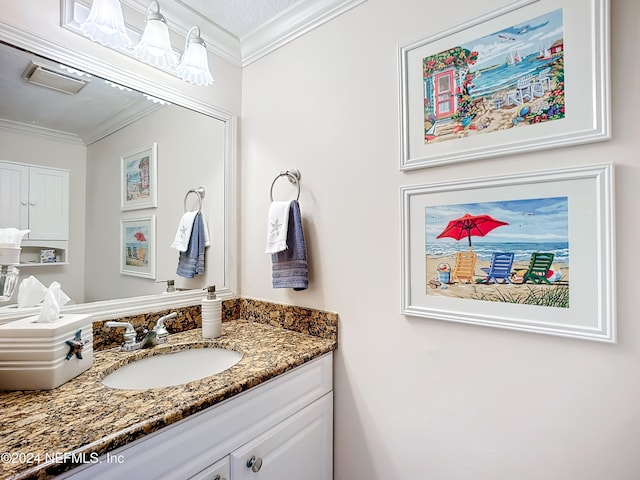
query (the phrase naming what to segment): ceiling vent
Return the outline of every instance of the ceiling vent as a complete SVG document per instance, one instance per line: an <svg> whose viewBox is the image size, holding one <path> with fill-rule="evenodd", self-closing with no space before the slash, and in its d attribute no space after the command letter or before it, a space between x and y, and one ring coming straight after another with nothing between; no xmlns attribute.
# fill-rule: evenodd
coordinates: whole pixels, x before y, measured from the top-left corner
<svg viewBox="0 0 640 480"><path fill-rule="evenodd" d="M35 84L55 90L69 94L77 94L89 81L78 79L55 71L45 66L31 62L23 74L23 78L29 82Z"/></svg>

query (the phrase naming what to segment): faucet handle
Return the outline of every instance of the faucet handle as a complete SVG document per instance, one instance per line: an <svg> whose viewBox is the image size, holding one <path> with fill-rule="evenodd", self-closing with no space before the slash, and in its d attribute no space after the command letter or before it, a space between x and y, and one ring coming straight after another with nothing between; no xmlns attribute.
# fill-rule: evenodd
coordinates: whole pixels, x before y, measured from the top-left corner
<svg viewBox="0 0 640 480"><path fill-rule="evenodd" d="M105 322L105 326L113 328L120 327L124 327L125 331L123 335L124 337L124 345L128 345L134 343L135 343L137 334L134 328L129 322L111 321Z"/></svg>
<svg viewBox="0 0 640 480"><path fill-rule="evenodd" d="M169 334L164 324L165 320L177 317L179 313L175 312L166 315L159 318L153 330L156 334L160 343L164 343L164 342Z"/></svg>

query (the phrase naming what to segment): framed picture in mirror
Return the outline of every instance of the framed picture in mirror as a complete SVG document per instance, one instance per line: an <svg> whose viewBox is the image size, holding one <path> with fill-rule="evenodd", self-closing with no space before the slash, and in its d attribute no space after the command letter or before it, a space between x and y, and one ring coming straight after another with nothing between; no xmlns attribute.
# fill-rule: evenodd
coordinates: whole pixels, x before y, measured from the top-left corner
<svg viewBox="0 0 640 480"><path fill-rule="evenodd" d="M121 247L120 274L155 279L155 245L156 219L154 214L143 218L121 219Z"/></svg>
<svg viewBox="0 0 640 480"><path fill-rule="evenodd" d="M121 210L124 211L157 207L157 144L154 142L151 146L126 154L121 157Z"/></svg>

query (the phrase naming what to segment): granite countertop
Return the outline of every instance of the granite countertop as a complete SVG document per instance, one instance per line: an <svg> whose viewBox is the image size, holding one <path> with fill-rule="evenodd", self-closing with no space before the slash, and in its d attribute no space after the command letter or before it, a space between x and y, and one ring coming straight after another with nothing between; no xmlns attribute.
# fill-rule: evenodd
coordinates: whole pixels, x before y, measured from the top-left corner
<svg viewBox="0 0 640 480"><path fill-rule="evenodd" d="M171 335L168 343L154 348L127 353L114 349L95 352L93 366L82 374L57 388L49 391L28 391L0 392L0 478L50 478L73 466L64 459L101 455L231 397L336 348L336 341L297 332L277 326L244 320L223 322L221 336L213 340L203 340L200 328ZM214 376L177 386L138 391L113 389L102 385L100 380L133 357L145 356L163 351L177 351L195 345L199 347L214 346L234 350L243 354L241 360L229 369Z"/></svg>

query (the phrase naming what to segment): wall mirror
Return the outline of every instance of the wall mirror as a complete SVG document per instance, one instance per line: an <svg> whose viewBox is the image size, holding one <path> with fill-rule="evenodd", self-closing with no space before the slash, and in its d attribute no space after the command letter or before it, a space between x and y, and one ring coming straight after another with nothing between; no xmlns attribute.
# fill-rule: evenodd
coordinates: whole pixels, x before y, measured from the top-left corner
<svg viewBox="0 0 640 480"><path fill-rule="evenodd" d="M234 260L235 237L235 143L236 119L234 115L181 93L101 64L94 59L53 46L24 32L0 23L0 75L3 85L0 98L0 160L67 169L70 173L70 207L68 251L65 264L21 266L21 279L33 275L46 286L56 279L73 301L61 311L93 313L95 319L138 313L152 309L173 308L192 304L202 297L202 289L214 283L222 298L234 295L236 278ZM211 244L206 251L206 273L190 279L176 275L179 252L171 247L183 212L200 208L198 196L187 192L203 186L202 212L208 227ZM157 202L132 209L122 204L123 160L142 151L151 151L155 154ZM155 250L153 275L132 275L121 268L122 226L140 221L147 227L153 218ZM75 96L25 81L24 72L34 64L42 68L45 76L52 71L88 82ZM0 323L36 313L38 308L17 309L18 288L11 300L0 304ZM166 294L166 280L174 280L179 292Z"/></svg>

